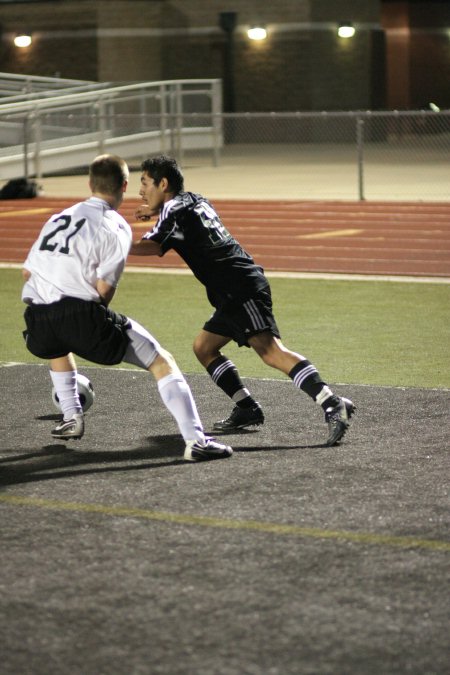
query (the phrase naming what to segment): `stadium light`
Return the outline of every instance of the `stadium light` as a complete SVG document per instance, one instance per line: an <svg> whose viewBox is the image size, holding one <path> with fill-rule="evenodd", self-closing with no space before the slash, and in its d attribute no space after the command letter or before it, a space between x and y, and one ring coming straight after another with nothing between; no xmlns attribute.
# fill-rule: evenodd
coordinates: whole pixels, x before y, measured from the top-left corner
<svg viewBox="0 0 450 675"><path fill-rule="evenodd" d="M19 48L24 48L29 47L32 43L32 39L31 35L27 34L19 34L21 35L17 35L14 39L14 45Z"/></svg>
<svg viewBox="0 0 450 675"><path fill-rule="evenodd" d="M344 22L339 24L338 31L338 36L345 39L353 37L355 33L355 29L352 23L348 22Z"/></svg>
<svg viewBox="0 0 450 675"><path fill-rule="evenodd" d="M249 29L248 28L247 34L249 39L259 41L259 40L263 40L267 38L267 31L265 27L261 26L254 26Z"/></svg>

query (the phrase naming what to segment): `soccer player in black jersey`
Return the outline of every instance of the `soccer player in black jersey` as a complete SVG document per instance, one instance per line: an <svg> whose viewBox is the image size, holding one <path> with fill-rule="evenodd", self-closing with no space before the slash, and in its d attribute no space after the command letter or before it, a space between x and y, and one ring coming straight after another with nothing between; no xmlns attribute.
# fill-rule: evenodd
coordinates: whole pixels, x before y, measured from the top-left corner
<svg viewBox="0 0 450 675"><path fill-rule="evenodd" d="M162 155L143 161L142 168L140 195L144 203L136 212L136 218L146 221L158 215L156 225L139 240L133 243L129 253L133 255L163 255L170 249L174 249L190 268L195 276L206 288L207 296L215 311L196 338L193 347L195 354L214 382L231 398L235 405L229 417L214 424L214 432L228 433L264 423L264 415L261 407L244 385L235 366L221 351L232 339L240 346L251 346L266 364L283 372L291 378L295 386L303 391L322 407L329 430L327 446L336 445L344 436L356 406L348 399L335 395L322 379L317 370L305 357L288 349L283 345L272 309L271 289L263 270L226 229L210 202L200 195L185 191L182 172L174 159Z"/></svg>

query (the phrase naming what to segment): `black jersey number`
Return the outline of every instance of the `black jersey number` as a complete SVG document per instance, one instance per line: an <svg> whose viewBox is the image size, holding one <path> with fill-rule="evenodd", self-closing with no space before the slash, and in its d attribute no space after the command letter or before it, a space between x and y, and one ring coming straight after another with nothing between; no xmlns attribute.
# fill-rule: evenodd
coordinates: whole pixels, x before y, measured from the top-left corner
<svg viewBox="0 0 450 675"><path fill-rule="evenodd" d="M49 243L57 234L58 232L69 229L72 220L71 216L65 215L59 217L53 222L57 223L62 221L62 224L57 227L42 239L39 250L55 251L58 246L58 242ZM64 245L58 247L58 252L65 254L69 254L69 242L72 237L77 234L86 221L86 219L84 218L76 222L73 226L74 230L67 234Z"/></svg>
<svg viewBox="0 0 450 675"><path fill-rule="evenodd" d="M215 245L223 243L230 239L230 234L221 221L217 214L212 207L205 203L201 203L195 207L195 211L200 218L204 227L207 229L210 241Z"/></svg>

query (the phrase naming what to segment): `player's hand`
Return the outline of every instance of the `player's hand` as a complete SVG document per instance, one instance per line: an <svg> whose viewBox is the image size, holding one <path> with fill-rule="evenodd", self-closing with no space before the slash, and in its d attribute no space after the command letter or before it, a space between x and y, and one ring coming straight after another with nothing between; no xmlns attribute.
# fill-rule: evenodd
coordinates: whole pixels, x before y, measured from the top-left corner
<svg viewBox="0 0 450 675"><path fill-rule="evenodd" d="M135 214L135 215L137 219L142 221L146 221L150 220L153 215L156 215L153 211L149 206L145 205L141 205L136 209Z"/></svg>

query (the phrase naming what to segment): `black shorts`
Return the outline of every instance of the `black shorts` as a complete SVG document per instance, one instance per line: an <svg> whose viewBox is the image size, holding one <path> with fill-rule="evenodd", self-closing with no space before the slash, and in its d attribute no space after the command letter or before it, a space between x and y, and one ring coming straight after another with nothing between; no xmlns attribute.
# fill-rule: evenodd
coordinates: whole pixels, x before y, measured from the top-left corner
<svg viewBox="0 0 450 675"><path fill-rule="evenodd" d="M112 365L121 363L129 342L127 331L130 325L127 317L117 313L99 303L72 298L64 298L57 302L46 305L31 304L25 311L24 316L27 328L23 333L28 350L35 356L45 359L59 358L71 352L87 360L103 365Z"/></svg>
<svg viewBox="0 0 450 675"><path fill-rule="evenodd" d="M270 286L254 294L251 298L244 300L231 300L217 309L209 320L204 324L203 329L209 332L233 339L240 346L248 346L248 338L263 332L268 331L276 337L281 338L273 313Z"/></svg>

